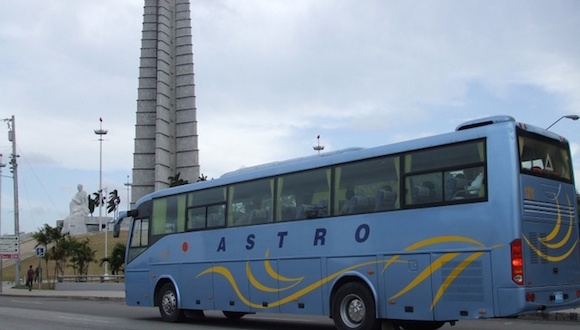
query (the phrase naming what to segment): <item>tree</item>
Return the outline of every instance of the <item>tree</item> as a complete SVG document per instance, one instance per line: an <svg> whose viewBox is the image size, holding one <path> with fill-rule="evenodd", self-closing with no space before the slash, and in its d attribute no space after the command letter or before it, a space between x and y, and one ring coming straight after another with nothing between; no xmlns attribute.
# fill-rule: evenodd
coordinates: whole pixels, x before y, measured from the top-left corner
<svg viewBox="0 0 580 330"><path fill-rule="evenodd" d="M170 176L168 177L169 183L169 187L173 187L183 185L188 184L188 181L180 178L180 172L179 172L174 176Z"/></svg>
<svg viewBox="0 0 580 330"><path fill-rule="evenodd" d="M84 276L88 274L89 263L93 262L96 263L95 255L96 251L91 248L89 244L90 242L88 238L80 242L70 235L67 239L68 255L70 258L70 265L73 269L75 275Z"/></svg>
<svg viewBox="0 0 580 330"><path fill-rule="evenodd" d="M64 274L64 266L66 262L66 254L67 256L65 240L68 234L62 234L62 224L55 227L46 224L37 232L33 233L33 237L37 242L37 247L41 245L45 245L45 257L46 269L48 269L48 260L55 260L54 275L55 279L58 274ZM53 283L50 284L52 287Z"/></svg>
<svg viewBox="0 0 580 330"><path fill-rule="evenodd" d="M53 237L52 232L55 229L50 226L51 225L45 224L44 227L39 229L39 231L32 234L33 239L35 239L37 243L35 247L43 246L45 249L45 256L43 257L45 261L45 265L46 265L45 269L48 270L48 263L49 259L47 254L48 250L47 252L48 247L52 242Z"/></svg>
<svg viewBox="0 0 580 330"><path fill-rule="evenodd" d="M197 181L197 182L206 181L207 181L208 177L205 175L202 174L204 173L201 173Z"/></svg>
<svg viewBox="0 0 580 330"><path fill-rule="evenodd" d="M101 259L100 266L101 266L106 262L110 271L112 275L118 275L119 271L124 273L124 265L126 246L121 243L116 243L112 250L111 255Z"/></svg>

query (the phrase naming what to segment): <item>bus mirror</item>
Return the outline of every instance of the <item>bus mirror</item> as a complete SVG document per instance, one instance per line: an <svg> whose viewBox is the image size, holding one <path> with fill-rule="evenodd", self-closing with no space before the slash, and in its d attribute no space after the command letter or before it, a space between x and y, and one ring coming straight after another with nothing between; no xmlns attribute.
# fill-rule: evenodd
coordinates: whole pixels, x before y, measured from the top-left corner
<svg viewBox="0 0 580 330"><path fill-rule="evenodd" d="M120 234L120 223L115 223L113 227L113 236L114 238L118 238Z"/></svg>

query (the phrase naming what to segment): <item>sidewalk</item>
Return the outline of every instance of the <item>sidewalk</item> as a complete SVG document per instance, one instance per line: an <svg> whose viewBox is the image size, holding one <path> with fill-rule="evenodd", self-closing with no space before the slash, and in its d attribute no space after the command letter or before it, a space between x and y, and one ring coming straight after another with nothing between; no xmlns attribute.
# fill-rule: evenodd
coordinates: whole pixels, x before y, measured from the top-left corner
<svg viewBox="0 0 580 330"><path fill-rule="evenodd" d="M14 283L3 282L2 285L2 291L0 295L7 296L38 297L46 297L61 298L79 300L117 301L125 302L125 291L98 291L94 290L90 291L64 290L39 290L37 285L30 291L26 289L13 289Z"/></svg>

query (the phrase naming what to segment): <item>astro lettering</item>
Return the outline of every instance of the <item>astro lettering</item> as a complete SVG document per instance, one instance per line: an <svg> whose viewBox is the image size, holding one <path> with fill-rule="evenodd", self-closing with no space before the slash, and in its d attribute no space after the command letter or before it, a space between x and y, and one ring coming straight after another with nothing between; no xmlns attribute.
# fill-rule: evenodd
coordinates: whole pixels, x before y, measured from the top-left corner
<svg viewBox="0 0 580 330"><path fill-rule="evenodd" d="M354 241L358 243L363 243L369 239L371 232L371 230L368 224L360 224L354 232ZM327 228L316 228L314 232L313 239L313 246L324 246L326 243ZM255 247L256 235L252 233L246 236L246 244L245 246L246 250L251 250ZM287 231L281 231L276 234L278 237L278 248L284 248L285 238L291 234ZM226 236L222 236L219 241L217 248L217 252L227 252L227 240Z"/></svg>

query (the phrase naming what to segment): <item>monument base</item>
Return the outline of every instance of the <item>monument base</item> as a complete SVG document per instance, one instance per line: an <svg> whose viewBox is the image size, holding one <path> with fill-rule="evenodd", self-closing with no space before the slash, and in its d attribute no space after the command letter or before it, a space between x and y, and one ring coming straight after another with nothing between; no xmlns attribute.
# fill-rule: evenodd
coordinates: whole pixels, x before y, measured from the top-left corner
<svg viewBox="0 0 580 330"><path fill-rule="evenodd" d="M76 235L85 234L91 232L96 232L100 231L100 226L104 226L113 219L110 217L103 217L81 216L69 216L63 220L63 224L62 233L67 233L71 235ZM110 226L109 230L111 230L112 226Z"/></svg>

